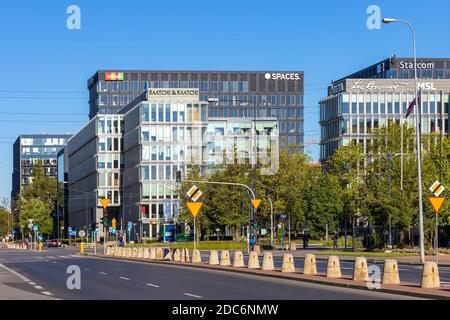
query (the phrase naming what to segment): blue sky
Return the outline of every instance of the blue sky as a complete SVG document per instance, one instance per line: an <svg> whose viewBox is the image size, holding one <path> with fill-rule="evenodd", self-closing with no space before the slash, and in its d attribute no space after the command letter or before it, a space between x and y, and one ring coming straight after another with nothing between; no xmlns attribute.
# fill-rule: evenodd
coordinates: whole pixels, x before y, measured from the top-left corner
<svg viewBox="0 0 450 320"><path fill-rule="evenodd" d="M272 0L187 1L179 0L150 1L72 0L17 0L1 2L0 15L0 175L3 179L0 184L0 198L10 196L12 165L12 144L20 133L74 133L87 121L88 107L86 80L98 69L150 69L305 70L305 141L321 138L319 134L317 101L326 95L326 87L331 81L395 54L399 56L411 56L411 40L409 30L400 24L385 26L380 30L370 30L366 28L367 7L372 4L380 6L382 15L408 19L417 29L418 55L424 57L450 57L449 0L418 1L358 0L335 1L327 0L304 1ZM66 7L76 3L81 9L81 30L67 30L66 25ZM317 145L305 148L317 159Z"/></svg>

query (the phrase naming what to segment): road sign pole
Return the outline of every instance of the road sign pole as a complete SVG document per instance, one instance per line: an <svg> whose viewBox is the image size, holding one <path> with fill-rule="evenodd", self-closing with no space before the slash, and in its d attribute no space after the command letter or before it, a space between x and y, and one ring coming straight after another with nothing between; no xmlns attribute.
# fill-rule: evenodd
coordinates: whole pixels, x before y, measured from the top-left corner
<svg viewBox="0 0 450 320"><path fill-rule="evenodd" d="M435 222L435 246L436 262L438 263L439 254L438 237L438 230L439 226L438 219L438 213L436 213Z"/></svg>
<svg viewBox="0 0 450 320"><path fill-rule="evenodd" d="M194 250L196 250L196 219L194 216L194 240L193 238L194 242Z"/></svg>

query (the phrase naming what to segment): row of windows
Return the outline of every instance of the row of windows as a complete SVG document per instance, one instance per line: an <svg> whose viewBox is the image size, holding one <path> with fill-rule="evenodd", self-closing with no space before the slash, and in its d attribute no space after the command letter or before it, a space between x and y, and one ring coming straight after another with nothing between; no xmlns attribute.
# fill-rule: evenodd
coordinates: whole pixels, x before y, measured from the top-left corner
<svg viewBox="0 0 450 320"><path fill-rule="evenodd" d="M99 152L112 151L118 151L122 150L120 148L121 139L117 138L99 138L98 150Z"/></svg>
<svg viewBox="0 0 450 320"><path fill-rule="evenodd" d="M141 122L169 122L188 123L196 121L207 121L207 105L195 103L196 104L187 104L181 103L177 104L163 103L153 103L150 105L144 102L141 107Z"/></svg>
<svg viewBox="0 0 450 320"><path fill-rule="evenodd" d="M110 204L115 205L120 205L120 201L119 190L109 189L98 189L97 192L98 201L97 202L97 206L101 207L102 206L101 201L101 199L106 199L104 198L110 199Z"/></svg>
<svg viewBox="0 0 450 320"><path fill-rule="evenodd" d="M171 181L176 179L176 172L180 170L184 166L180 164L159 164L157 165L142 165L141 170L140 181L160 180L164 180Z"/></svg>
<svg viewBox="0 0 450 320"><path fill-rule="evenodd" d="M98 186L101 187L119 187L120 183L119 178L119 172L102 172L98 173Z"/></svg>
<svg viewBox="0 0 450 320"><path fill-rule="evenodd" d="M56 156L57 153L60 148L52 147L22 147L22 155L25 156L31 156L35 155L46 156Z"/></svg>
<svg viewBox="0 0 450 320"><path fill-rule="evenodd" d="M398 113L406 114L407 109L415 95L403 93L404 94L381 93L351 94L345 93L338 96L322 101L320 105L320 119L323 121L334 118L342 114L400 114ZM449 110L448 106L449 98L448 94L443 95L441 100L441 94L429 93L421 93L422 108L422 112L433 114L443 112L447 114Z"/></svg>
<svg viewBox="0 0 450 320"><path fill-rule="evenodd" d="M153 220L158 220L156 219L165 220L170 220L175 217L176 217L179 212L179 208L180 206L177 194L172 196L173 202L170 198L165 200L164 199L164 203L157 203L141 204L141 218L149 218ZM159 225L153 226L151 224L148 235L156 234L159 229ZM145 232L145 225L144 223L144 234ZM164 188L162 185L160 188Z"/></svg>
<svg viewBox="0 0 450 320"><path fill-rule="evenodd" d="M202 140L206 132L206 128L199 126L178 126L156 125L151 126L141 126L141 142L181 142L185 142L186 138L189 141L197 141Z"/></svg>
<svg viewBox="0 0 450 320"><path fill-rule="evenodd" d="M152 146L144 145L142 147L142 155L141 157L142 161L184 161L186 158L186 154L185 150L186 146L182 145L161 145L157 146L153 145Z"/></svg>
<svg viewBox="0 0 450 320"><path fill-rule="evenodd" d="M21 165L24 166L31 166L31 167L35 165L40 161L43 166L56 166L57 164L57 160L56 158L52 159L47 159L33 158L29 158L31 159L21 160Z"/></svg>
<svg viewBox="0 0 450 320"><path fill-rule="evenodd" d="M450 79L450 70L446 69L433 69L435 70L427 69L418 69L418 78L423 79ZM410 70L402 69L397 70L393 69L377 74L376 78L380 78L397 79L395 78L404 79L414 79L414 69L408 69Z"/></svg>
<svg viewBox="0 0 450 320"><path fill-rule="evenodd" d="M333 121L324 126L321 127L321 134L322 140L332 139L348 134L371 134L376 129L386 126L392 121L399 123L400 121L399 117L386 118L382 117L369 119L365 118L353 118L345 118L338 121ZM421 130L423 134L440 132L443 130L445 134L448 132L447 117L445 117L443 121L437 117L422 116L421 121L422 128ZM415 128L414 116L413 118L412 116L405 120L409 127Z"/></svg>
<svg viewBox="0 0 450 320"><path fill-rule="evenodd" d="M162 200L167 199L174 199L178 197L176 193L177 188L174 183L142 183L141 188L141 200L148 200L152 199L154 200L158 199Z"/></svg>
<svg viewBox="0 0 450 320"><path fill-rule="evenodd" d="M97 163L97 168L100 169L118 169L122 167L123 167L123 156L119 154L98 154Z"/></svg>
<svg viewBox="0 0 450 320"><path fill-rule="evenodd" d="M141 92L153 88L194 88L204 92L210 91L213 92L249 92L249 85L248 81L171 81L119 81L99 81L96 89L100 92Z"/></svg>
<svg viewBox="0 0 450 320"><path fill-rule="evenodd" d="M303 95L229 95L211 95L200 95L200 101L208 101L209 98L216 98L221 101L218 103L212 103L211 106L253 106L255 101L257 106L304 106ZM139 94L99 94L97 98L97 104L100 106L107 106L105 105L121 107L125 106L132 102Z"/></svg>
<svg viewBox="0 0 450 320"><path fill-rule="evenodd" d="M97 133L100 134L117 134L122 132L124 128L123 124L123 120L118 116L102 116L98 118Z"/></svg>
<svg viewBox="0 0 450 320"><path fill-rule="evenodd" d="M283 119L290 118L288 119L303 118L304 116L304 108L267 108L262 109L258 108L256 111L256 117L274 117L278 119ZM209 117L254 117L254 108L237 108L229 109L213 108L209 108Z"/></svg>
<svg viewBox="0 0 450 320"><path fill-rule="evenodd" d="M21 145L24 146L62 146L66 145L67 141L67 139L63 138L21 138Z"/></svg>

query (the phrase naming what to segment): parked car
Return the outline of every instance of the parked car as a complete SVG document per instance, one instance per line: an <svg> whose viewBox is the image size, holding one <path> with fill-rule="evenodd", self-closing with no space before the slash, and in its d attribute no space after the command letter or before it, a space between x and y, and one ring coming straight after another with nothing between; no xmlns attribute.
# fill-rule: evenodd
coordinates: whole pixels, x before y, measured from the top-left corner
<svg viewBox="0 0 450 320"><path fill-rule="evenodd" d="M55 239L53 240L47 240L45 243L46 246L49 247L55 247L57 248L62 246L61 242Z"/></svg>

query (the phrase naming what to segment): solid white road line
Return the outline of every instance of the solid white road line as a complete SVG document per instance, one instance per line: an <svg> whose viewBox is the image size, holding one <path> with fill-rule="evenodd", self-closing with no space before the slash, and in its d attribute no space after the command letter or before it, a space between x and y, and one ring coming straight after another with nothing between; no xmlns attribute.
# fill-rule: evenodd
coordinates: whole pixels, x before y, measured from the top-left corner
<svg viewBox="0 0 450 320"><path fill-rule="evenodd" d="M152 287L157 288L161 287L159 286L154 284L148 283L145 285Z"/></svg>
<svg viewBox="0 0 450 320"><path fill-rule="evenodd" d="M199 299L203 298L200 296L187 293L184 293L184 295L191 297L197 298Z"/></svg>
<svg viewBox="0 0 450 320"><path fill-rule="evenodd" d="M120 277L120 279L128 281L130 281L130 279L125 277Z"/></svg>

